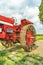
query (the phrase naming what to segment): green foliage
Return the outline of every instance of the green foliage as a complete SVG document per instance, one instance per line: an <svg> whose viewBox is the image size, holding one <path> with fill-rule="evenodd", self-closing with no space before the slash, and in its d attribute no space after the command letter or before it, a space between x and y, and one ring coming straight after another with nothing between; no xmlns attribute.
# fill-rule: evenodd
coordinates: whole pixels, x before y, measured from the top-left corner
<svg viewBox="0 0 43 65"><path fill-rule="evenodd" d="M7 55L8 54L4 52L6 51L2 52L4 51L0 51L0 56L2 56L2 57Z"/></svg>
<svg viewBox="0 0 43 65"><path fill-rule="evenodd" d="M42 1L40 7L39 5L39 9L40 13L39 11L39 17L42 24L43 24L43 0Z"/></svg>
<svg viewBox="0 0 43 65"><path fill-rule="evenodd" d="M0 65L5 65L5 59L2 57L0 57Z"/></svg>
<svg viewBox="0 0 43 65"><path fill-rule="evenodd" d="M0 65L43 65L43 57L38 56L40 55L34 54L29 54L29 52L26 52L22 49L13 50L16 48L13 49L12 51L10 48L11 51L4 49L5 50L0 50ZM18 46L20 45L17 45L19 44L15 45L15 47Z"/></svg>
<svg viewBox="0 0 43 65"><path fill-rule="evenodd" d="M36 34L36 40L43 40L43 34Z"/></svg>

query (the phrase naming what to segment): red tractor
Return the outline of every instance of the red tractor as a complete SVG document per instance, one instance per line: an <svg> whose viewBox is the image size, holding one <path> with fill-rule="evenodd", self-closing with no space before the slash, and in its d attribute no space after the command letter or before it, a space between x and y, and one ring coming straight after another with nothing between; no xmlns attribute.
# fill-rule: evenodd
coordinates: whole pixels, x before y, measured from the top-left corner
<svg viewBox="0 0 43 65"><path fill-rule="evenodd" d="M8 48L13 46L15 43L19 42L26 51L30 51L32 48L34 44L35 40L35 34L36 34L34 26L32 26L33 23L26 19L21 20L21 24L20 25L14 24L15 22L16 21L12 18L10 18L0 15L0 40L1 40L3 45Z"/></svg>

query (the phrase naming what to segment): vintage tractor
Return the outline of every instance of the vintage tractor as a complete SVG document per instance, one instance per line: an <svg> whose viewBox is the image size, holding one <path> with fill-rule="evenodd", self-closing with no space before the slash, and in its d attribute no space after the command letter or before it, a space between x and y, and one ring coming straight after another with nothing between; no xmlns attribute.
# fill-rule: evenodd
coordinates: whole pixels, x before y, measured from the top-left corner
<svg viewBox="0 0 43 65"><path fill-rule="evenodd" d="M35 39L35 35L36 33L35 29L33 25L33 23L26 19L21 20L21 24L19 25L13 23L15 23L15 19L6 17L1 15L0 16L0 38L1 42L4 46L8 48L14 46L15 43L19 42L23 48L27 51L31 51L34 46Z"/></svg>

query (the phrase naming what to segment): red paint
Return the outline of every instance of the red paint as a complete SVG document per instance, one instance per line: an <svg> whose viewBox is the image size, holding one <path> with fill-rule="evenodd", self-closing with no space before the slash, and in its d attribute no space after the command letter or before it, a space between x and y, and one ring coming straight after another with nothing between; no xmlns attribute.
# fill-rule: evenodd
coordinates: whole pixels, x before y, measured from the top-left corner
<svg viewBox="0 0 43 65"><path fill-rule="evenodd" d="M34 41L34 37L32 31L28 31L26 35L26 40L28 44L28 45L32 45L32 44Z"/></svg>
<svg viewBox="0 0 43 65"><path fill-rule="evenodd" d="M10 18L0 15L0 21L8 22L9 23L13 24L13 26L12 26L5 24L1 25L0 23L0 27L2 28L2 32L0 32L0 39L11 40L15 42L17 40L15 39L20 39L20 34L22 27L28 24L34 24L28 20L25 19L21 20L21 24L19 25L14 25L14 20L11 18ZM31 45L33 41L33 39L31 38L29 38L33 36L32 32L30 30L28 33L27 31L26 40L29 45ZM8 33L6 32L7 28L11 30L13 30L13 32L12 33Z"/></svg>
<svg viewBox="0 0 43 65"><path fill-rule="evenodd" d="M10 18L0 15L0 21L8 22L9 23L14 24L14 19Z"/></svg>

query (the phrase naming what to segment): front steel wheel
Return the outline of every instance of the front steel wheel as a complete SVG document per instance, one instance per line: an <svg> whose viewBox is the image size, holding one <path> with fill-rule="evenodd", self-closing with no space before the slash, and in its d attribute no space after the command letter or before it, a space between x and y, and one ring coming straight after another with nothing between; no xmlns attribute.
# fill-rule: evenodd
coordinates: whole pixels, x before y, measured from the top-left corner
<svg viewBox="0 0 43 65"><path fill-rule="evenodd" d="M14 43L10 40L11 41L2 40L1 42L3 46L7 47L5 48L10 48L14 46Z"/></svg>

